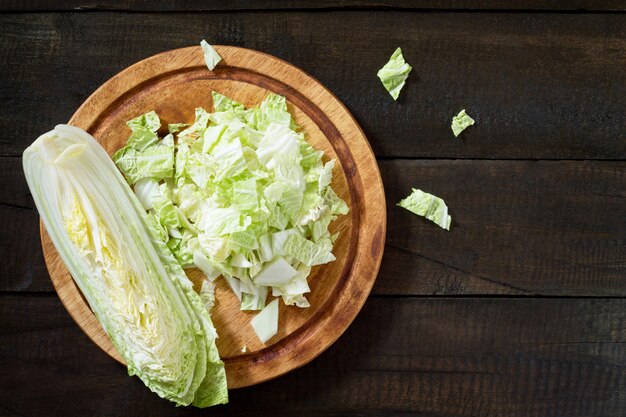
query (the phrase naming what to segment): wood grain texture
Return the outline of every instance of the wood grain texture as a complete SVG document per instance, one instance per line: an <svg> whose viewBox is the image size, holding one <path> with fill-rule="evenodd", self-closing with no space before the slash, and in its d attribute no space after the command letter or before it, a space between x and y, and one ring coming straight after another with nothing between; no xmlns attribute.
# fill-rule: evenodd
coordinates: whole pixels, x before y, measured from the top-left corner
<svg viewBox="0 0 626 417"><path fill-rule="evenodd" d="M166 50L195 44L204 37L213 43L240 46L260 50L285 59L316 77L344 102L362 126L378 158L400 157L542 159L624 159L626 155L625 129L626 87L626 14L422 13L392 11L383 13L343 12L308 13L299 11L251 13L116 13L0 14L0 47L2 51L0 100L0 155L18 156L31 141L57 123L68 120L72 113L96 88L114 74L141 59ZM392 101L375 74L399 45L414 69L398 102ZM464 107L478 122L459 139L453 138L449 126L451 117Z"/></svg>
<svg viewBox="0 0 626 417"><path fill-rule="evenodd" d="M395 160L380 162L387 197L389 225L386 254L376 292L390 294L506 294L529 295L626 295L626 162L449 161L417 161ZM452 218L451 230L447 232L395 205L411 192L411 187L420 188L443 198L449 207Z"/></svg>
<svg viewBox="0 0 626 417"><path fill-rule="evenodd" d="M0 416L220 416L438 416L622 417L626 408L626 298L567 298L583 296L624 297L624 189L624 162L590 161L626 159L626 120L626 14L582 13L578 10L624 10L624 1L431 0L257 1L72 1L0 1L0 141L0 173L0 217L6 221L0 240L0 291L23 291L0 297ZM364 129L379 160L388 199L389 242L373 294L347 332L320 357L298 370L258 386L231 391L231 404L206 410L176 408L150 393L137 378L128 378L125 369L101 352L77 327L54 295L39 293L52 291L36 233L38 217L21 176L20 153L33 139L70 115L100 84L125 67L157 52L198 43L202 36L213 43L243 46L271 53L294 64L321 80L345 103ZM453 217L453 230L448 233L394 206L414 185L447 198ZM375 75L396 46L401 46L414 69L398 104L389 99ZM449 131L449 117L464 106L479 122L456 141ZM9 10L72 10L77 6L91 11L114 7L118 12L5 13ZM563 13L503 12L516 9L567 10ZM507 159L575 159L579 161L532 162ZM471 10L440 12L458 7ZM442 159L413 161L409 158Z"/></svg>
<svg viewBox="0 0 626 417"><path fill-rule="evenodd" d="M0 256L2 260L0 268L0 291L43 291L50 292L51 284L44 260L39 237L39 217L35 209L25 209L0 204L0 213L3 223L3 230L0 236Z"/></svg>
<svg viewBox="0 0 626 417"><path fill-rule="evenodd" d="M4 0L0 5L0 11L105 11L109 10L130 11L225 11L291 9L331 10L344 9L363 9L367 11L397 9L422 10L452 10L461 9L484 10L530 10L553 11L621 11L626 10L624 2L617 0L547 0L497 0L492 1L484 0L339 0L332 1L326 0L311 1L305 0L267 0L250 2L246 0L214 0L209 2L201 0L160 0L156 1L126 0L86 1L74 0Z"/></svg>
<svg viewBox="0 0 626 417"><path fill-rule="evenodd" d="M324 151L325 158L338 160L333 177L333 188L350 207L350 213L334 222L330 231L341 233L332 250L338 260L313 269L309 278L311 292L307 297L312 307L305 309L280 305L279 333L265 344L259 341L250 324L253 313L241 311L239 301L222 279L218 282L212 318L220 336L216 345L225 363L229 388L235 388L252 385L275 377L307 363L333 343L352 321L365 301L376 278L384 247L386 218L383 186L373 154L361 130L344 106L323 86L300 70L271 56L242 48L214 46L223 59L214 71L207 71L200 45L158 54L129 67L106 82L80 106L68 123L90 132L110 155L124 146L129 134L126 121L154 109L159 115L163 125L177 122L192 123L196 107L212 109L211 91L217 91L249 107L260 104L270 91L286 96L294 119L314 147ZM42 225L42 243L44 255L51 279L60 298L70 314L93 341L117 360L124 362L117 353L78 289ZM199 289L203 274L190 274Z"/></svg>
<svg viewBox="0 0 626 417"><path fill-rule="evenodd" d="M626 296L626 203L626 163L599 161L470 161L438 160L434 161L386 160L379 162L388 201L388 233L384 259L372 293L387 295L457 295L472 294L586 296ZM0 291L53 291L52 286L44 266L39 243L31 234L36 228L37 216L22 177L20 158L4 158L5 169L0 171L0 217L10 219L12 233L0 235L0 246L12 251L6 263L0 263ZM448 233L394 205L409 193L412 187L418 187L441 196L448 202L453 218L452 230ZM11 204L25 205L29 210L8 206ZM27 253L25 262L17 253Z"/></svg>
<svg viewBox="0 0 626 417"><path fill-rule="evenodd" d="M556 299L370 299L351 327L330 349L310 364L292 373L258 386L231 391L230 404L202 411L191 408L177 408L149 392L138 379L128 377L124 368L99 351L74 324L54 296L35 297L1 296L0 301L0 412L3 416L140 416L164 417L209 415L218 416L408 416L588 416L621 417L626 405L626 300Z"/></svg>

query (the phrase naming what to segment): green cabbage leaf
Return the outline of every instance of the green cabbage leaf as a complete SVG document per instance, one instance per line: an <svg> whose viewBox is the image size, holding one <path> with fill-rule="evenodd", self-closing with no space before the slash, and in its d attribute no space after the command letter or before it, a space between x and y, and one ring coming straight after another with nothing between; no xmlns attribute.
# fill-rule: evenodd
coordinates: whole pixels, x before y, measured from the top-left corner
<svg viewBox="0 0 626 417"><path fill-rule="evenodd" d="M406 63L402 54L401 48L397 48L386 65L379 70L377 74L386 90L390 93L394 100L397 100L401 90L405 84L409 74L413 68L407 63Z"/></svg>
<svg viewBox="0 0 626 417"><path fill-rule="evenodd" d="M452 218L448 213L448 208L443 199L414 188L412 194L398 203L398 206L402 207L410 211L419 216L425 217L444 229L449 230Z"/></svg>

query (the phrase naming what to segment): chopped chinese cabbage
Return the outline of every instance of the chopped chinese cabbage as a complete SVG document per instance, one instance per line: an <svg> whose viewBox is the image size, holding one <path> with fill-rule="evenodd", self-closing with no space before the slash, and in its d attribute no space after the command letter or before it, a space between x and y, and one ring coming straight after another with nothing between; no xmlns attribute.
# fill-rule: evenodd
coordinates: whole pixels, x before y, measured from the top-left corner
<svg viewBox="0 0 626 417"><path fill-rule="evenodd" d="M257 108L249 108L217 92L212 92L214 111L210 113L201 108L196 109L194 122L181 131L178 124L169 124L171 134L139 151L128 144L114 155L114 159L153 220L153 228L183 267L197 266L211 281L222 275L240 301L242 310L260 310L265 306L268 289L280 295L287 305L309 306L304 294L309 291L307 280L311 266L333 261L332 247L336 234L332 236L328 228L338 215L347 215L348 207L331 187L335 160L322 161L323 153L314 149L305 139L292 118L285 97L270 93ZM138 126L150 125L149 130L157 132L161 122L150 113L135 119ZM151 152L164 157L147 160L142 154Z"/></svg>

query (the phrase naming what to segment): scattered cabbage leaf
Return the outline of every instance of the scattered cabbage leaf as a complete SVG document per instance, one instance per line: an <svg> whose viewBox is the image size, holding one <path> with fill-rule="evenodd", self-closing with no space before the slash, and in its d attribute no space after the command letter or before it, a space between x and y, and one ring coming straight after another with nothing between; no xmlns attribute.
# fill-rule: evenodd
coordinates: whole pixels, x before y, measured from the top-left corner
<svg viewBox="0 0 626 417"><path fill-rule="evenodd" d="M203 52L205 62L209 70L213 71L217 64L221 61L221 57L213 47L204 40L202 40L201 45Z"/></svg>
<svg viewBox="0 0 626 417"><path fill-rule="evenodd" d="M378 76L386 89L395 100L397 100L401 90L405 84L407 78L412 69L410 65L406 63L402 54L401 48L398 47L394 52L386 65L378 71Z"/></svg>
<svg viewBox="0 0 626 417"><path fill-rule="evenodd" d="M466 114L464 109L459 112L459 115L454 116L452 120L451 127L455 137L458 137L460 133L470 126L476 122L470 116Z"/></svg>
<svg viewBox="0 0 626 417"><path fill-rule="evenodd" d="M419 216L425 217L444 229L449 230L452 218L448 213L448 208L443 199L414 188L412 194L398 203L398 206L402 207L410 211Z"/></svg>

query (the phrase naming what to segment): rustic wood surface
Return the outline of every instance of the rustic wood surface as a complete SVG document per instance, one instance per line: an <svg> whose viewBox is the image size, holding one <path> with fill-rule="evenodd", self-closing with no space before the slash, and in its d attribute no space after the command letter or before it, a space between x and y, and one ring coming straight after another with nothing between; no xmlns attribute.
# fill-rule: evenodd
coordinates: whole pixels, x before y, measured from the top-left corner
<svg viewBox="0 0 626 417"><path fill-rule="evenodd" d="M581 159L626 159L624 110L626 106L626 75L625 71L626 27L623 14L491 13L347 12L239 12L233 13L129 13L113 12L0 14L0 43L3 55L3 83L0 98L4 110L0 115L1 126L20 126L19 136L10 128L0 133L0 156L18 156L31 141L55 123L68 120L81 103L101 84L118 72L140 60L164 51L187 46L204 37L216 44L240 46L272 54L310 73L343 101L359 122L379 158ZM414 69L397 103L390 99L375 74L399 45ZM464 139L450 140L450 117L465 107L480 125L464 134Z"/></svg>
<svg viewBox="0 0 626 417"><path fill-rule="evenodd" d="M201 415L207 411L177 408L149 393L140 381L96 347L79 329L60 303L46 271L38 234L38 217L21 172L21 151L41 133L66 120L96 88L120 70L155 53L195 44L203 36L212 43L240 46L270 53L303 69L326 85L354 114L376 153L386 191L388 227L385 256L372 294L352 326L333 346L311 363L276 380L231 392L231 404L208 411L215 415L340 416L623 416L626 411L626 52L626 18L623 1L448 1L224 2L59 1L55 3L30 0L0 2L0 215L4 220L0 246L0 416L145 416ZM453 217L452 231L445 232L394 205L415 186L446 198ZM392 102L374 75L398 45L414 69L398 103ZM456 140L449 130L450 117L464 107L478 122Z"/></svg>
<svg viewBox="0 0 626 417"><path fill-rule="evenodd" d="M108 0L104 2L69 0L59 0L52 2L48 0L4 0L0 5L0 11L108 11L112 10L127 11L225 11L309 9L316 10L331 10L361 8L372 10L387 10L392 8L404 10L512 10L573 11L625 11L626 7L623 1L617 0L464 0L321 0L314 1L304 0L263 0L252 2L245 0L216 0L208 2L201 0Z"/></svg>
<svg viewBox="0 0 626 417"><path fill-rule="evenodd" d="M3 359L0 415L93 416L148 416L157 417L215 415L220 416L408 416L623 416L626 399L624 359L626 355L626 299L451 298L371 298L347 332L321 356L306 366L277 379L255 386L230 391L230 404L207 410L177 408L150 393L137 378L128 377L125 369L99 350L78 328L55 296L46 294L35 297L8 295L0 297L0 317L6 317L0 336L0 353Z"/></svg>

